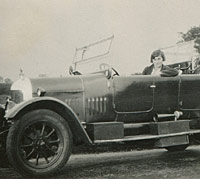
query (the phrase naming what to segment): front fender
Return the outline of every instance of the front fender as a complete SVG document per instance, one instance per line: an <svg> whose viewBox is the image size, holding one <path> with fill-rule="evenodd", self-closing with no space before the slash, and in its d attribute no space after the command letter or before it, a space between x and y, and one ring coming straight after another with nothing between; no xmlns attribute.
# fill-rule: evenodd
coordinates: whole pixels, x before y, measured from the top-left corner
<svg viewBox="0 0 200 179"><path fill-rule="evenodd" d="M7 119L10 118L14 118L19 112L29 105L33 103L42 100L40 99L36 97L37 98L33 98L29 100L24 101L20 103L16 104L10 109L7 110L5 116L3 116Z"/></svg>
<svg viewBox="0 0 200 179"><path fill-rule="evenodd" d="M39 109L49 109L56 112L65 118L67 122L68 122L71 129L75 129L76 130L71 132L73 133L77 131L79 136L83 137L83 140L87 143L92 144L92 142L84 128L81 123L78 117L74 111L73 112L72 108L62 101L58 99L51 97L36 97L31 99L20 103L15 105L15 106L7 111L4 117L7 119L18 119L18 117L32 110ZM71 118L67 118L66 115L70 117Z"/></svg>

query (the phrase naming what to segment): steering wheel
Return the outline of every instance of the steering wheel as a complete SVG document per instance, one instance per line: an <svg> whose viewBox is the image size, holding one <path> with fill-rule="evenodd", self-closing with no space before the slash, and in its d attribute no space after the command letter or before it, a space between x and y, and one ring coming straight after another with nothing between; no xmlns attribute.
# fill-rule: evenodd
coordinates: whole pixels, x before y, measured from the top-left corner
<svg viewBox="0 0 200 179"><path fill-rule="evenodd" d="M105 63L101 63L99 66L100 70L112 70L114 72L113 76L119 76L119 74L116 69L115 69L109 65Z"/></svg>

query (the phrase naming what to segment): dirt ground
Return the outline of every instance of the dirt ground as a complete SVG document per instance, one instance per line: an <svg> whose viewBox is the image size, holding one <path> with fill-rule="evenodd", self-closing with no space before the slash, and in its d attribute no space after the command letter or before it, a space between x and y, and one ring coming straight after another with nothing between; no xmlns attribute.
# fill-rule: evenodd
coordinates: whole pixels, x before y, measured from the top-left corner
<svg viewBox="0 0 200 179"><path fill-rule="evenodd" d="M141 148L129 149L125 148L123 152L120 147L120 151L114 150L107 152L103 151L105 148L101 151L98 149L93 149L96 151L90 151L89 153L83 152L84 153L75 152L71 155L70 159L64 168L55 176L50 178L55 179L100 179L104 178L113 179L133 179L131 178L138 179L196 179L200 179L200 146L189 146L186 151L169 153L164 149L147 149L141 150ZM0 168L0 178L19 179L23 178L11 168Z"/></svg>

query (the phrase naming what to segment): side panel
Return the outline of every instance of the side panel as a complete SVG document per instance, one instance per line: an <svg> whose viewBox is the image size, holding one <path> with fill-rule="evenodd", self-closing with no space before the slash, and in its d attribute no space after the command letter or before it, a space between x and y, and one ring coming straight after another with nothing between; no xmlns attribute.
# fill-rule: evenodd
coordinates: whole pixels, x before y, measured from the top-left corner
<svg viewBox="0 0 200 179"><path fill-rule="evenodd" d="M113 121L115 116L114 113L112 103L112 79L107 79L104 74L96 74L98 75L93 75L85 77L83 75L82 77L84 88L84 105L86 122L98 122Z"/></svg>
<svg viewBox="0 0 200 179"><path fill-rule="evenodd" d="M156 113L165 114L170 113L174 113L175 110L178 110L179 105L178 103L178 99L179 93L178 95L179 89L180 78L179 76L173 77L162 77L156 76L155 79L155 92L154 97L155 95L154 108L154 112Z"/></svg>
<svg viewBox="0 0 200 179"><path fill-rule="evenodd" d="M64 93L60 93L55 97L60 100L61 100L71 107L78 117L81 122L83 122L85 120L84 111L83 96L83 92L76 92L72 93L74 92L69 93L71 92L68 92ZM48 95L52 96L51 95L50 92Z"/></svg>
<svg viewBox="0 0 200 179"><path fill-rule="evenodd" d="M153 108L153 91L154 89L152 85L153 85L153 76L131 76L125 77L127 76L123 76L121 77L115 77L114 80L113 84L114 92L114 103L116 112L129 113L141 113L151 111Z"/></svg>
<svg viewBox="0 0 200 179"><path fill-rule="evenodd" d="M118 114L117 119L118 121L129 122L153 122L153 116L157 113L161 114L172 113L176 110L178 110L179 105L178 101L179 93L179 86L180 78L179 76L175 77L165 77L146 75L136 75L138 76L120 77L115 77L113 82L114 94L114 102L115 110Z"/></svg>
<svg viewBox="0 0 200 179"><path fill-rule="evenodd" d="M181 76L180 91L180 107L183 111L184 110L200 112L200 75L183 75Z"/></svg>
<svg viewBox="0 0 200 179"><path fill-rule="evenodd" d="M46 91L45 96L50 96L58 99L64 102L71 107L78 117L79 117L80 121L84 121L85 120L84 111L83 90L84 90L81 78L78 76L69 76L71 77L63 78L50 78L46 79L46 78L33 79L31 80L33 91L33 92L36 95L37 88L42 88Z"/></svg>

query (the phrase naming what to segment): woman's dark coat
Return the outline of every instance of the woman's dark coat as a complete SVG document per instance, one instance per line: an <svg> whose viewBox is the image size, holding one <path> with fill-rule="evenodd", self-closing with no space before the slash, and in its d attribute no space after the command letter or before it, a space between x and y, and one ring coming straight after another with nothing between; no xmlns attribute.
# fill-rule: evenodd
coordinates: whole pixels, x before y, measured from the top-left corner
<svg viewBox="0 0 200 179"><path fill-rule="evenodd" d="M178 70L174 69L164 65L162 65L161 72L161 76L175 76L179 74ZM144 69L142 74L145 75L151 75L151 74L153 70L154 66L152 63L152 65L147 67Z"/></svg>

